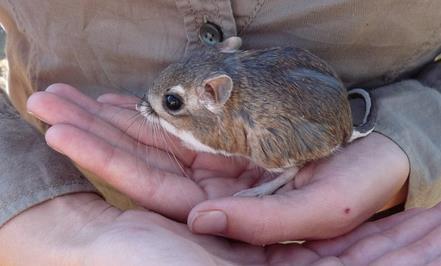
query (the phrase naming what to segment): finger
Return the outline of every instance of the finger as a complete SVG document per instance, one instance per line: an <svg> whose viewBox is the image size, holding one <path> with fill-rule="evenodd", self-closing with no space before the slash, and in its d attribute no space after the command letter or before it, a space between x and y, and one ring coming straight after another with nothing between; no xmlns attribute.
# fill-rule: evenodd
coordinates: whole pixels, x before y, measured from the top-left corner
<svg viewBox="0 0 441 266"><path fill-rule="evenodd" d="M108 183L129 196L147 208L164 214L175 219L184 219L191 207L205 198L204 192L190 180L177 175L152 168L140 161L131 154L119 149L100 138L78 128L68 125L59 124L52 127L46 132L46 140L51 147L67 156L87 170L98 175Z"/></svg>
<svg viewBox="0 0 441 266"><path fill-rule="evenodd" d="M86 111L78 105L55 94L46 92L37 92L30 96L27 102L27 107L33 114L49 124L53 125L59 123L66 123L71 124L102 137L114 144L121 141L121 147L126 145L133 148L134 141L125 134L125 133ZM89 106L94 104L85 104Z"/></svg>
<svg viewBox="0 0 441 266"><path fill-rule="evenodd" d="M321 258L319 255L313 251L306 248L300 243L291 243L289 244L281 244L271 245L266 247L266 253L268 256L268 265L285 265L289 262L295 262L295 266L310 265Z"/></svg>
<svg viewBox="0 0 441 266"><path fill-rule="evenodd" d="M82 93L73 87L67 84L60 83L56 83L51 85L47 87L45 91L55 94L65 99L74 103L90 112L95 113L101 107L98 103L91 98Z"/></svg>
<svg viewBox="0 0 441 266"><path fill-rule="evenodd" d="M333 187L323 183L316 183L300 190L292 191L290 193L265 196L261 198L241 197L232 197L206 201L199 204L191 211L188 220L188 225L193 232L198 233L222 235L254 244L269 244L289 240L297 240L333 237L349 230L368 217L353 211L352 203L339 193Z"/></svg>
<svg viewBox="0 0 441 266"><path fill-rule="evenodd" d="M113 145L126 151L134 154L146 161L149 164L158 168L178 174L182 174L189 171L182 166L178 160L165 151L152 147L146 146L130 137L122 131L97 117L87 112L75 104L62 98L54 94L46 92L39 92L33 94L28 100L28 108L32 113L46 122L53 125L62 123L71 124L104 139Z"/></svg>
<svg viewBox="0 0 441 266"><path fill-rule="evenodd" d="M109 93L110 94L105 94L98 97L97 100L98 102L103 103L120 106L126 108L133 109L131 110L136 110L136 104L138 104L140 100L140 99L136 97Z"/></svg>
<svg viewBox="0 0 441 266"><path fill-rule="evenodd" d="M134 119L142 116L136 111L107 104L101 104L89 98L71 86L64 84L57 84L47 87L49 91L63 98L68 101L70 101L83 108L90 113L108 122L121 130L133 138L149 146L153 146L170 152L186 165L191 165L196 155L194 152L187 149L182 144L177 138L169 134L157 125L149 123L143 119ZM127 96L122 96L119 100L117 95L113 94L110 98L115 102L123 102L128 99L133 99ZM143 130L139 130L141 126Z"/></svg>
<svg viewBox="0 0 441 266"><path fill-rule="evenodd" d="M85 109L95 113L99 109L100 105L99 103L107 103L134 110L136 109L136 104L139 102L140 98L138 97L122 95L110 93L99 96L96 101L82 93L75 88L67 84L60 83L56 83L51 85L47 87L46 92L50 92L58 95L68 100L72 100Z"/></svg>
<svg viewBox="0 0 441 266"><path fill-rule="evenodd" d="M313 250L321 256L337 256L343 253L347 249L352 246L358 241L362 239L375 234L380 233L391 228L408 219L415 216L424 211L424 209L415 208L382 219L374 222L370 222L366 223L352 231L342 236L333 239L314 241L309 241L303 245Z"/></svg>
<svg viewBox="0 0 441 266"><path fill-rule="evenodd" d="M350 265L351 262L364 261L364 260L371 261L384 255L394 250L399 250L406 246L416 242L432 232L436 228L440 225L441 218L440 205L438 207L424 211L394 226L387 230L367 237L362 239L345 251L343 256L341 258Z"/></svg>
<svg viewBox="0 0 441 266"><path fill-rule="evenodd" d="M430 263L426 264L428 266L437 266L441 265L441 253L438 257L433 259Z"/></svg>
<svg viewBox="0 0 441 266"><path fill-rule="evenodd" d="M371 265L426 265L431 262L437 259L441 254L441 223L438 223L439 225L431 230L420 239L418 241L412 242L409 245L387 253L374 261Z"/></svg>

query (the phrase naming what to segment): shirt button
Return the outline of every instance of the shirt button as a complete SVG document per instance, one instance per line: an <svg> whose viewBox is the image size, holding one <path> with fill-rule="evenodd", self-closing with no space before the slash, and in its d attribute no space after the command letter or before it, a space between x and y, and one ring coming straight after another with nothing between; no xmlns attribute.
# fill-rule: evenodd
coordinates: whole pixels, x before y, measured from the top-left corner
<svg viewBox="0 0 441 266"><path fill-rule="evenodd" d="M199 33L199 37L204 44L212 46L223 41L223 34L221 28L217 25L208 21L201 26Z"/></svg>

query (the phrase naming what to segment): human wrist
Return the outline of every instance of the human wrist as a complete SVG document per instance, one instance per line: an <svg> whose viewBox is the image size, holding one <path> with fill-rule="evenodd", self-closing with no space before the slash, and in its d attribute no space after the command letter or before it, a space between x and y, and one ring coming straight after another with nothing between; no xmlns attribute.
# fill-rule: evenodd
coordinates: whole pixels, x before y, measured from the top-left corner
<svg viewBox="0 0 441 266"><path fill-rule="evenodd" d="M60 264L75 265L82 256L78 256L83 250L83 245L73 245L72 239L76 239L76 241L81 241L83 234L79 234L90 221L93 221L96 216L110 207L106 202L96 194L90 193L76 193L61 196L30 208L9 221L0 230L0 264L4 265L17 264L40 264L45 265Z"/></svg>

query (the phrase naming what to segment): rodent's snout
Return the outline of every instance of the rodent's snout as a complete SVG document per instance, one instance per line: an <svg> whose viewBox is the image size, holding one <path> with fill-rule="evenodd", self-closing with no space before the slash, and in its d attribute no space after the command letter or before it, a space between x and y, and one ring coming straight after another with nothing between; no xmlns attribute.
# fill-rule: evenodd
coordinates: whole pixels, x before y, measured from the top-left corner
<svg viewBox="0 0 441 266"><path fill-rule="evenodd" d="M148 100L147 95L144 95L136 105L136 110L140 112L143 116L149 116L153 114L155 114L155 112L152 107L149 101Z"/></svg>
<svg viewBox="0 0 441 266"><path fill-rule="evenodd" d="M140 100L139 100L137 104L136 102L136 109L137 111L141 111L142 106L145 105L146 101L147 103L147 97L145 93Z"/></svg>

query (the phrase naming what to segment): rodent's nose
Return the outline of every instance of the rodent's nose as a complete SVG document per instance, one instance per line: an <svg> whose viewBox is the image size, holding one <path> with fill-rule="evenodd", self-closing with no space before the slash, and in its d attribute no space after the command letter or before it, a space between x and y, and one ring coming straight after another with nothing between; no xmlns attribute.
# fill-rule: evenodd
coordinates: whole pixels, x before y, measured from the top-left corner
<svg viewBox="0 0 441 266"><path fill-rule="evenodd" d="M147 97L145 93L136 105L136 110L138 111L140 111L145 108L142 107L145 106L147 102Z"/></svg>
<svg viewBox="0 0 441 266"><path fill-rule="evenodd" d="M140 102L135 105L135 109L140 112L141 110L142 103Z"/></svg>
<svg viewBox="0 0 441 266"><path fill-rule="evenodd" d="M152 107L146 96L143 96L140 100L136 105L136 110L140 112L141 114L149 116L157 113L155 111Z"/></svg>

